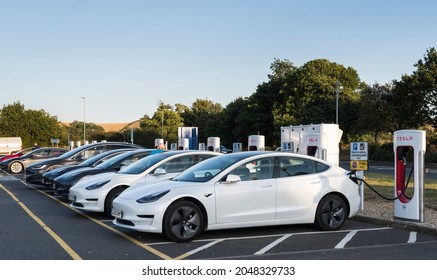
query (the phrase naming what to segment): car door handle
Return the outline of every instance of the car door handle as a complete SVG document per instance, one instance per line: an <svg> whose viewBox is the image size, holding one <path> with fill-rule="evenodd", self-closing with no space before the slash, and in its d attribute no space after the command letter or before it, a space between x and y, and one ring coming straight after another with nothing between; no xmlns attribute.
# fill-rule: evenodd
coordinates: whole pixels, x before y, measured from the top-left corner
<svg viewBox="0 0 437 280"><path fill-rule="evenodd" d="M261 188L269 188L274 186L272 185L263 185L265 186L261 186Z"/></svg>
<svg viewBox="0 0 437 280"><path fill-rule="evenodd" d="M320 180L318 181L311 182L311 184L320 184L322 182Z"/></svg>

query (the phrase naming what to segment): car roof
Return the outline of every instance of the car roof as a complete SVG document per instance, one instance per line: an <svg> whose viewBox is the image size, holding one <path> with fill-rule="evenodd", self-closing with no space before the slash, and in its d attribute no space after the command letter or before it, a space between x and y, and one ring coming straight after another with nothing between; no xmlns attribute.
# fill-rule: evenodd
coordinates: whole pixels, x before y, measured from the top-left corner
<svg viewBox="0 0 437 280"><path fill-rule="evenodd" d="M96 142L98 143L93 143L80 146L73 149L62 155L60 158L68 158L77 154L84 150L90 149L94 147L102 146L119 145L125 145L126 148L133 147L140 148L144 148L142 146L130 143L124 142Z"/></svg>
<svg viewBox="0 0 437 280"><path fill-rule="evenodd" d="M190 154L188 153L197 154L201 153L210 154L216 154L218 155L222 153L220 153L211 151L201 150L170 150L172 151L167 151L164 153L168 156L182 154Z"/></svg>
<svg viewBox="0 0 437 280"><path fill-rule="evenodd" d="M291 156L297 158L303 158L321 162L327 165L332 165L332 164L326 161L324 161L315 157L306 155L288 152L272 151L241 151L243 152L239 152L226 154L224 156L228 157L232 157L239 161L239 160L243 160L249 158L261 156L265 155L266 156Z"/></svg>

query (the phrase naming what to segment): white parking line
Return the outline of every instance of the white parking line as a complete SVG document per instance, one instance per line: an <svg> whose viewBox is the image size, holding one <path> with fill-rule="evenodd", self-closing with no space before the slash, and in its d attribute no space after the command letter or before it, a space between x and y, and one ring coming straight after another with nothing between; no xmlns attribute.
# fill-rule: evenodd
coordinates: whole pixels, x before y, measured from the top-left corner
<svg viewBox="0 0 437 280"><path fill-rule="evenodd" d="M415 243L417 239L417 232L412 231L414 232L410 232L409 241L408 239L407 243Z"/></svg>
<svg viewBox="0 0 437 280"><path fill-rule="evenodd" d="M180 260L206 249L211 247L218 243L219 243L225 240L226 239L218 239L214 241L204 245L200 247L186 253L174 259L176 260Z"/></svg>
<svg viewBox="0 0 437 280"><path fill-rule="evenodd" d="M287 234L285 235L271 243L255 253L254 255L261 255L265 253L279 244L291 236L293 235L291 234Z"/></svg>
<svg viewBox="0 0 437 280"><path fill-rule="evenodd" d="M359 230L354 230L352 231L345 236L342 241L335 246L335 249L339 249L344 248L345 245L355 236L358 231Z"/></svg>
<svg viewBox="0 0 437 280"><path fill-rule="evenodd" d="M272 234L268 235L261 235L247 236L231 237L216 239L198 239L191 241L194 242L209 242L219 240L238 240L255 239L264 238L277 237L281 237L285 234ZM334 232L330 231L324 231L304 232L300 232L294 233L291 235L317 235L330 234L335 233L350 232L350 230L339 230ZM356 230L360 232L368 231L389 230L394 229L391 227L381 227L377 228L372 228L362 229ZM169 245L174 244L174 242L166 241L162 241L164 242L160 242L142 243L149 246L165 245Z"/></svg>

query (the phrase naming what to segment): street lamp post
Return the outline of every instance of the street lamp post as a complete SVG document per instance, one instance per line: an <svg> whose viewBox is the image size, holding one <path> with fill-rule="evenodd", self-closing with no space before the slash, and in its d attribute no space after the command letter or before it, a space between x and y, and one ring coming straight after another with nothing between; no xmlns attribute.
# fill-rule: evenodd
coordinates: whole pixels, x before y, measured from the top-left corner
<svg viewBox="0 0 437 280"><path fill-rule="evenodd" d="M83 139L84 143L82 144L85 144L86 138L86 129L85 114L85 97L81 97L83 100L83 137L84 137Z"/></svg>
<svg viewBox="0 0 437 280"><path fill-rule="evenodd" d="M337 79L336 84L336 124L340 123L339 122L339 115L338 117L339 113L339 91L342 90L342 86L340 86L340 84Z"/></svg>

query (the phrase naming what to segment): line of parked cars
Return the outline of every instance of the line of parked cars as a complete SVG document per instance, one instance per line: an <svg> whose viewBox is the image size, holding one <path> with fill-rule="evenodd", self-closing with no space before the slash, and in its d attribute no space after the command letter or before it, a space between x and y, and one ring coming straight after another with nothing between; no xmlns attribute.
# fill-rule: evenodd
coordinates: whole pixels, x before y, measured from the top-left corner
<svg viewBox="0 0 437 280"><path fill-rule="evenodd" d="M209 151L165 151L154 149L148 149L128 143L95 143L76 148L58 157L31 164L25 168L25 178L28 183L39 184L68 197L72 208L105 213L112 216L114 225L119 227L143 232L160 233L170 240L177 242L190 242L205 230L292 224L313 224L321 230L339 230L347 220L358 212L361 200L358 186L344 169L313 157L284 152L256 151L223 154Z"/></svg>
<svg viewBox="0 0 437 280"><path fill-rule="evenodd" d="M52 147L44 147L42 148L38 148L30 151L20 156L16 157L11 157L0 162L0 167L2 170L6 170L13 174L17 174L23 172L26 167L31 164L39 162L50 158L54 158L59 156L69 151L68 149Z"/></svg>

